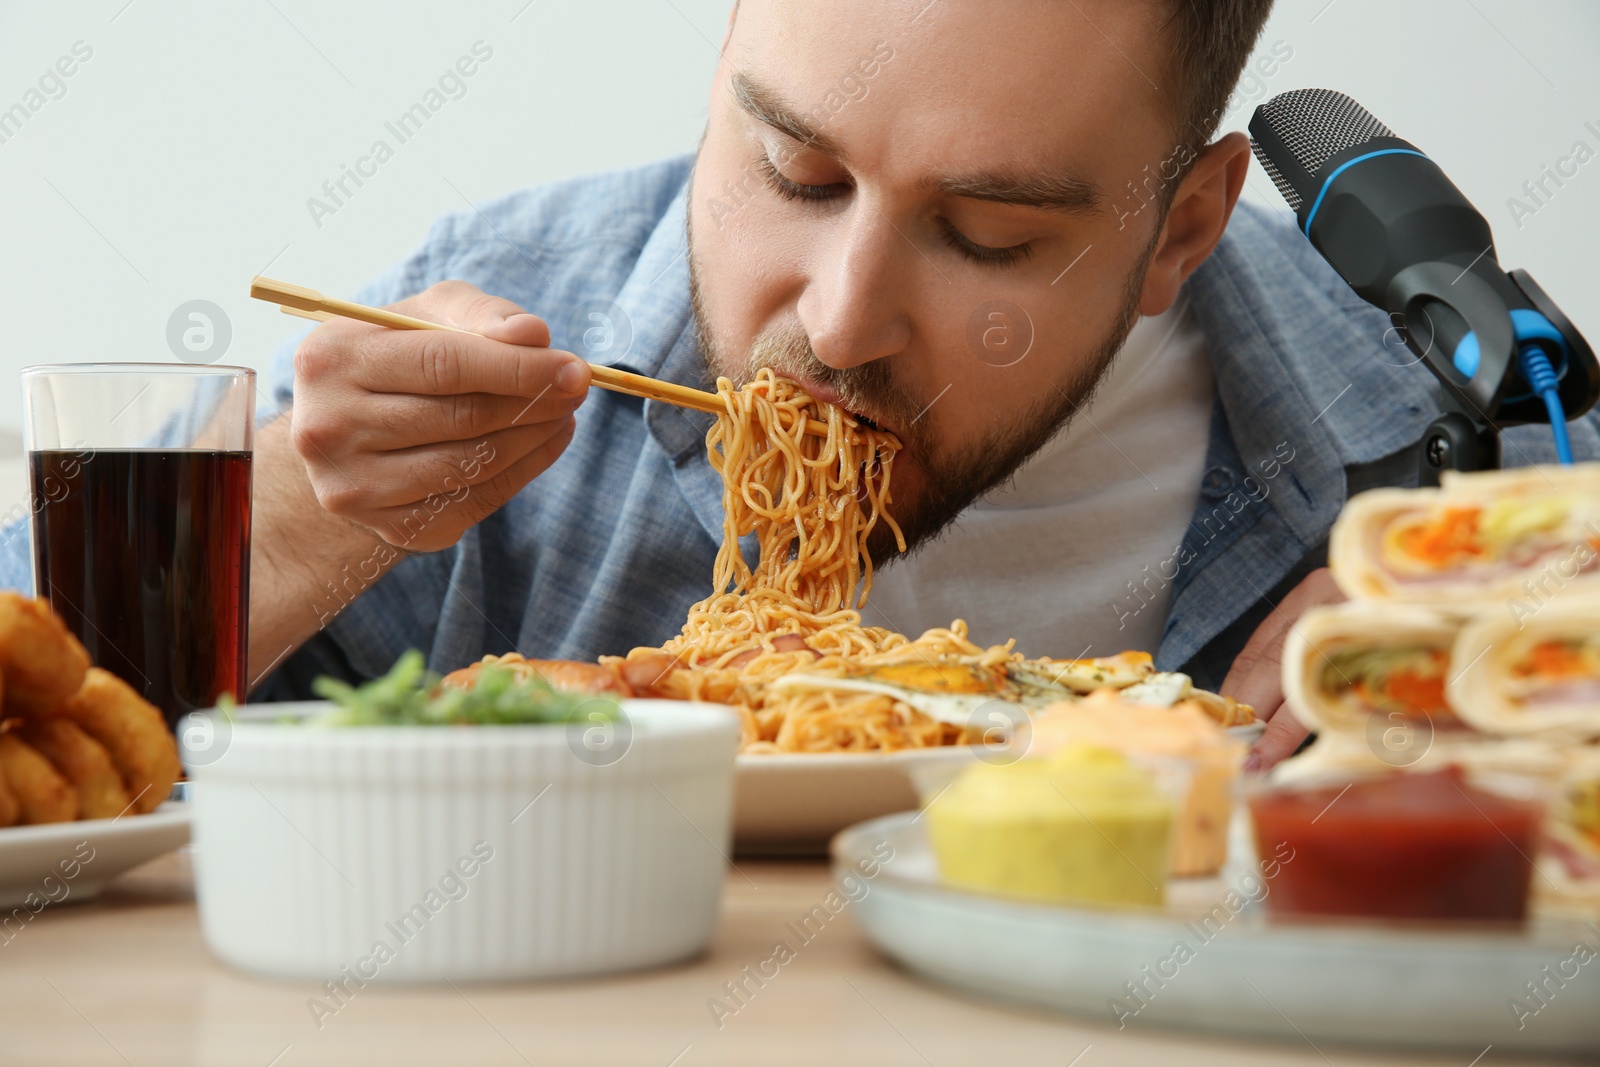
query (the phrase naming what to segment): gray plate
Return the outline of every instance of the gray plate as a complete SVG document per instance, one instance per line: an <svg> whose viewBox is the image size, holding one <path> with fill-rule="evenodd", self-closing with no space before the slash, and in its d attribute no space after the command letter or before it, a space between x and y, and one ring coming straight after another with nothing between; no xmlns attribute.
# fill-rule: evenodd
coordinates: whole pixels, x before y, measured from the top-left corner
<svg viewBox="0 0 1600 1067"><path fill-rule="evenodd" d="M1273 923L1250 897L1270 892L1271 881L1248 880L1250 868L1236 864L1224 878L1175 882L1167 909L1133 912L1040 905L943 888L917 815L903 812L841 831L832 846L835 870L864 934L886 954L923 976L976 994L1080 1014L1124 1028L1169 1027L1322 1042L1458 1048L1475 1055L1492 1043L1497 1050L1600 1051L1600 959L1574 954L1577 945L1600 951L1600 924L1540 919L1523 930L1364 923ZM872 879L863 879L857 866L894 850ZM1543 983L1543 1004L1529 993L1528 982Z"/></svg>

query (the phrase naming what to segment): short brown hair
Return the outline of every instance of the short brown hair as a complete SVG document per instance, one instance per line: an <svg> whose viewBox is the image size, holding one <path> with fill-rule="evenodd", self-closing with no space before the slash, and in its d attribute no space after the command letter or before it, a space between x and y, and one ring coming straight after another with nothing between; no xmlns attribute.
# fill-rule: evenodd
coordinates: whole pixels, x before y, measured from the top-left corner
<svg viewBox="0 0 1600 1067"><path fill-rule="evenodd" d="M1163 34L1169 38L1175 74L1173 104L1176 110L1178 142L1199 145L1209 142L1224 115L1229 98L1272 9L1273 0L1170 0L1174 8L1162 28Z"/></svg>
<svg viewBox="0 0 1600 1067"><path fill-rule="evenodd" d="M1274 0L1168 0L1174 8L1160 31L1170 37L1177 81L1185 88L1172 94L1177 121L1178 143L1207 144L1220 123L1229 98L1272 9ZM740 0L734 0L734 13L736 17Z"/></svg>

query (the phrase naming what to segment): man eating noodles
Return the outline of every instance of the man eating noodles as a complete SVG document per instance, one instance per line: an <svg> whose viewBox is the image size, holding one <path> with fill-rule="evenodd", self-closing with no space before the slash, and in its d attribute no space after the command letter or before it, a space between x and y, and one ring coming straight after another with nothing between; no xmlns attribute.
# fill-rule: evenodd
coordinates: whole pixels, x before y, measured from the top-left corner
<svg viewBox="0 0 1600 1067"><path fill-rule="evenodd" d="M1297 615L1338 596L1323 566L1328 530L1348 495L1374 485L1415 483L1415 444L1436 412L1432 377L1403 353L1384 314L1360 302L1289 223L1236 205L1250 162L1242 126L1247 102L1231 92L1245 69L1258 88L1293 56L1286 43L1255 46L1271 0L743 0L731 17L696 154L523 192L440 220L420 247L355 298L482 334L395 331L336 319L283 347L273 365L274 416L257 438L250 669L258 697L305 696L315 675L371 679L416 646L441 673L513 648L531 657L585 660L667 640L707 589L722 530L721 482L705 456L708 415L590 388L587 360L706 389L721 375L743 384L764 366L901 439L889 506L914 551L879 574L865 620L911 635L965 617L980 645L1013 638L1028 656L1077 657L1137 649L1274 717L1255 759L1270 764L1293 750L1305 733L1281 707L1278 650ZM1549 461L1548 433L1508 432L1508 464ZM1593 416L1571 427L1576 452L1600 452ZM25 583L23 551L14 549L0 577ZM894 546L873 542L881 566Z"/></svg>

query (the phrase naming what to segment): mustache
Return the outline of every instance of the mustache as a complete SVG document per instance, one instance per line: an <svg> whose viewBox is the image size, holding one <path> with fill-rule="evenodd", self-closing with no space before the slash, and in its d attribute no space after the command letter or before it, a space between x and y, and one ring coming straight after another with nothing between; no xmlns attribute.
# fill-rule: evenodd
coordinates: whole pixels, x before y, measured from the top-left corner
<svg viewBox="0 0 1600 1067"><path fill-rule="evenodd" d="M843 406L885 429L892 429L907 446L915 444L915 425L924 407L900 387L894 377L889 359L876 359L850 367L836 368L821 361L816 355L803 331L796 328L767 331L756 338L748 351L739 385L749 381L762 369L769 369L779 376L803 383L812 382L827 386L837 393Z"/></svg>

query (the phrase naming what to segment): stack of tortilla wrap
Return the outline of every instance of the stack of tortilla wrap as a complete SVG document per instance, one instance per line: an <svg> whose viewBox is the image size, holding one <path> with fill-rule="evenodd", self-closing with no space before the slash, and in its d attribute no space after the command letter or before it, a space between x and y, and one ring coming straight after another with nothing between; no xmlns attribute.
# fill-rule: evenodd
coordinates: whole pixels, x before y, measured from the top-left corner
<svg viewBox="0 0 1600 1067"><path fill-rule="evenodd" d="M1332 530L1329 557L1333 577L1350 602L1313 610L1296 622L1284 650L1284 691L1292 711L1320 735L1315 744L1273 772L1277 780L1300 780L1337 774L1432 770L1451 763L1478 774L1516 774L1545 782L1552 794L1551 855L1541 859L1542 883L1562 886L1561 897L1600 907L1600 464L1446 475L1440 488L1374 491L1352 497Z"/></svg>

